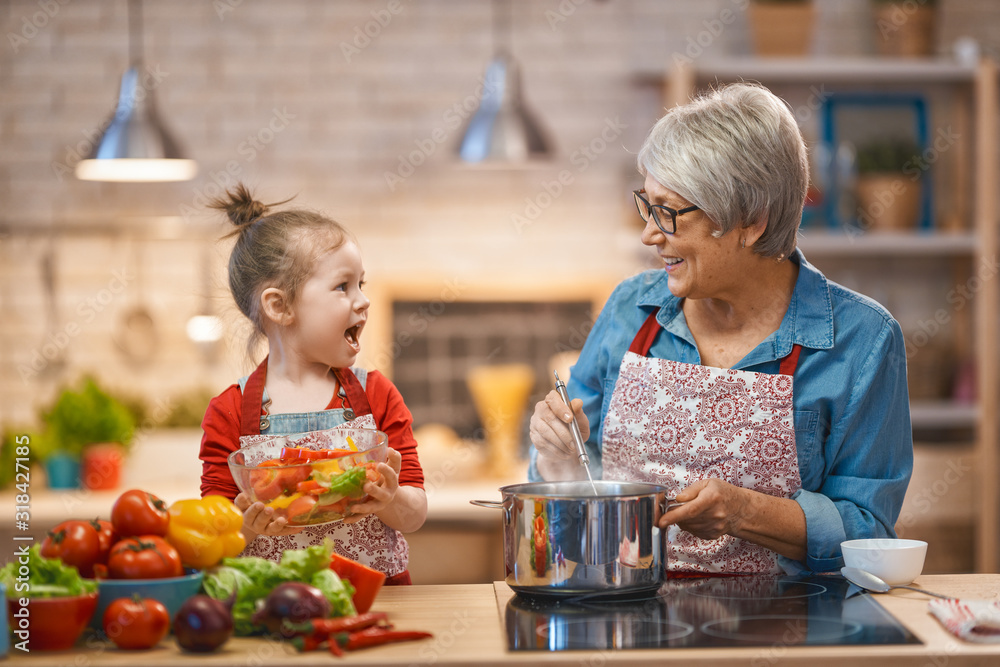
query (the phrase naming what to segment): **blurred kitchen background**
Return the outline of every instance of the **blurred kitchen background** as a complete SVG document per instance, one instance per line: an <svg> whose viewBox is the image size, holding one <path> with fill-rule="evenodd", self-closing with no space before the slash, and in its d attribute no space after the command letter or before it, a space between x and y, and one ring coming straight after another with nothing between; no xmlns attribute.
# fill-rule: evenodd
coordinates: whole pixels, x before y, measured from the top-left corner
<svg viewBox="0 0 1000 667"><path fill-rule="evenodd" d="M267 202L289 198L348 225L361 241L373 304L360 362L393 376L425 437L429 495L438 501L426 534L467 541L458 561L483 560L482 569L459 573L433 569L420 535L414 536L415 581L500 579L498 517L448 490L468 487L495 498L498 483L523 479L524 411L550 389L551 367L568 368L602 302L622 278L660 263L639 241L640 225L629 193L640 185L634 154L665 106L716 80L760 80L790 100L817 161L824 159L822 111L832 92L879 91L896 84L928 109L922 150L951 131L960 146L927 160L934 198L905 235L916 243L854 244L854 237L881 231L855 224L856 233L828 232L802 244L808 256L833 278L879 299L900 319L916 353L910 356L911 396L929 407L918 435L922 451L908 506L914 519L899 532L935 536L927 571L965 571L993 567L996 533L982 533L974 514L995 515L995 496L983 496L974 467L995 462L995 427L983 427L978 400L974 377L983 329L975 329L972 302L984 283L996 283L995 264L980 263L983 203L974 172L997 150L995 126L985 150L976 135L991 92L976 63L1000 55L1000 3L990 0L904 2L897 23L919 23L914 10L930 8L928 53L912 59L886 55L872 0L816 0L808 4L812 26L790 76L769 65L751 27L752 4L744 0L510 0L344 1L146 0L138 33L124 0L7 0L0 7L0 327L0 425L8 432L30 432L61 391L87 374L141 412L124 483L197 490L198 423L208 400L256 365L245 345L248 331L226 288L227 223L204 204L239 179ZM142 54L139 83L198 172L192 180L166 183L119 183L78 180L73 170L99 139L115 106L130 52ZM524 104L548 141L549 154L523 165L467 164L457 156L458 146L485 90L487 66L504 49L519 63ZM530 371L510 407L491 415L503 398L470 392L468 376L476 367L527 364ZM514 421L514 455L497 458L484 443L498 420ZM823 230L837 212L819 178L808 225ZM903 62L897 78L884 64ZM970 291L958 304L956 287Z"/></svg>

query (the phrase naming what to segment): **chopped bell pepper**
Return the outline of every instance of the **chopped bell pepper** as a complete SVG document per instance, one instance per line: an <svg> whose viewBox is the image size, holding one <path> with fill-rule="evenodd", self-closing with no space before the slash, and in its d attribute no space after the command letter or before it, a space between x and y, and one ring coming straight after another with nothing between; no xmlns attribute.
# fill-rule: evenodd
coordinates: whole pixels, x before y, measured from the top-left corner
<svg viewBox="0 0 1000 667"><path fill-rule="evenodd" d="M204 569L217 565L224 557L235 557L244 549L246 542L241 530L243 522L242 514L231 501L221 496L210 495L200 499L186 499L175 502L169 509L170 518L166 539L178 552L184 565L199 569Z"/></svg>

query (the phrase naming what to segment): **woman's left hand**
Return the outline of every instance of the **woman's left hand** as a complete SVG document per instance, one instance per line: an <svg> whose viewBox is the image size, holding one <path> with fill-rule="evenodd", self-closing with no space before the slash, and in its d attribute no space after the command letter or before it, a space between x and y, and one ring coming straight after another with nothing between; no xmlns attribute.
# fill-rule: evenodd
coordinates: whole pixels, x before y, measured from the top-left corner
<svg viewBox="0 0 1000 667"><path fill-rule="evenodd" d="M663 529L673 524L697 537L704 539L716 539L724 535L737 533L742 522L749 500L746 490L718 479L709 479L696 482L677 494L676 501L685 503L668 511L661 516L658 525Z"/></svg>
<svg viewBox="0 0 1000 667"><path fill-rule="evenodd" d="M362 489L370 496L365 502L348 506L353 515L343 519L343 523L355 523L363 519L366 515L380 511L386 508L393 500L399 487L399 473L401 469L401 453L389 447L386 462L377 464L376 469L382 477L378 480L366 482Z"/></svg>

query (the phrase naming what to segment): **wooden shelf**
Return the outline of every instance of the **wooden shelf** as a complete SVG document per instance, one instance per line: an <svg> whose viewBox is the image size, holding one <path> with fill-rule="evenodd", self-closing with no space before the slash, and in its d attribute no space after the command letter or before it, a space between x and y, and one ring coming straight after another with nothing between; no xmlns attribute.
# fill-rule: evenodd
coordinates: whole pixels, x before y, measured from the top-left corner
<svg viewBox="0 0 1000 667"><path fill-rule="evenodd" d="M967 428L972 429L976 427L980 416L980 409L978 405L945 401L911 401L910 409L912 429L938 429Z"/></svg>
<svg viewBox="0 0 1000 667"><path fill-rule="evenodd" d="M974 81L978 68L949 59L925 58L809 58L748 58L710 59L697 63L697 74L700 79L739 80L756 80L770 84L793 83L813 84L824 83L845 83L853 85L886 83L911 83L923 85L935 83L952 83L967 84ZM651 83L663 83L663 71L640 72L639 80Z"/></svg>
<svg viewBox="0 0 1000 667"><path fill-rule="evenodd" d="M908 233L833 231L805 230L799 240L799 246L808 257L846 256L861 257L905 257L920 256L961 257L971 258L976 251L977 239L973 233L951 233L917 232Z"/></svg>
<svg viewBox="0 0 1000 667"><path fill-rule="evenodd" d="M945 99L957 108L962 127L954 187L957 192L972 192L971 200L956 213L957 226L968 232L853 233L819 228L803 230L799 245L807 256L866 261L888 258L953 258L972 267L992 266L1000 252L1000 201L998 197L1000 132L1000 97L996 64L988 58L971 65L948 59L830 58L774 59L752 58L703 59L692 63L673 62L666 72L641 72L638 78L644 83L661 86L665 108L688 102L696 91L710 84L752 80L768 86L836 87L841 90L865 88L924 89L938 84L956 87ZM914 429L965 429L971 431L976 464L973 539L976 571L993 572L1000 568L1000 486L993 482L1000 473L1000 309L1000 280L982 279L964 325L971 334L971 352L975 358L978 402L971 405L943 402L911 401L911 418ZM952 280L950 272L941 279Z"/></svg>

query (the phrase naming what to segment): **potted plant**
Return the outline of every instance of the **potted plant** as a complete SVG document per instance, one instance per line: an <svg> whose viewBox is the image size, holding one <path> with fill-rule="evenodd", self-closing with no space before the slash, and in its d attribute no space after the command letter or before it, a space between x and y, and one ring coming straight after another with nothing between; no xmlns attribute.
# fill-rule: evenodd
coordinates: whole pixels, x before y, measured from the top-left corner
<svg viewBox="0 0 1000 667"><path fill-rule="evenodd" d="M919 214L921 188L920 175L916 159L921 153L919 146L910 139L877 139L858 147L856 164L858 173L856 188L859 218L863 227L890 230L899 230L911 228L916 224Z"/></svg>
<svg viewBox="0 0 1000 667"><path fill-rule="evenodd" d="M875 30L875 39L878 52L884 56L907 57L919 57L932 55L934 46L934 33L936 0L871 0Z"/></svg>
<svg viewBox="0 0 1000 667"><path fill-rule="evenodd" d="M33 440L34 448L45 463L50 485L56 488L73 488L81 482L88 489L112 489L117 487L120 481L121 464L134 435L136 418L124 403L99 386L93 378L88 377L83 379L78 388L66 387L59 394L51 406L42 412L43 429ZM74 467L77 473L76 480L72 479Z"/></svg>
<svg viewBox="0 0 1000 667"><path fill-rule="evenodd" d="M756 53L762 56L807 56L811 48L815 19L815 11L812 0L751 0L749 15L754 46Z"/></svg>

